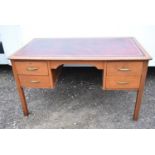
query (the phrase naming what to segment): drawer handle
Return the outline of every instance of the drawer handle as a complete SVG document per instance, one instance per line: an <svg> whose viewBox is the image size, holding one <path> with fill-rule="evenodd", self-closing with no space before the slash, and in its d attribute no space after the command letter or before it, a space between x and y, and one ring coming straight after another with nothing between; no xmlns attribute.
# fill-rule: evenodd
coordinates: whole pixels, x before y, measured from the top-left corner
<svg viewBox="0 0 155 155"><path fill-rule="evenodd" d="M29 67L28 66L27 71L34 71L39 69L35 67L34 67Z"/></svg>
<svg viewBox="0 0 155 155"><path fill-rule="evenodd" d="M32 81L29 82L33 83L40 83L40 81L32 80Z"/></svg>
<svg viewBox="0 0 155 155"><path fill-rule="evenodd" d="M130 71L130 69L126 68L120 68L117 70L122 71Z"/></svg>
<svg viewBox="0 0 155 155"><path fill-rule="evenodd" d="M125 84L129 84L129 82L124 81L120 81L116 83L118 84L125 85Z"/></svg>

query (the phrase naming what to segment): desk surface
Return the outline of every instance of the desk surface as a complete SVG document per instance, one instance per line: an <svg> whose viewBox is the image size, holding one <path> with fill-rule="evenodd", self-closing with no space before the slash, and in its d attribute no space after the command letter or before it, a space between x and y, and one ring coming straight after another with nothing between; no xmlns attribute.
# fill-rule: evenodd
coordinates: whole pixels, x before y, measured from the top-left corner
<svg viewBox="0 0 155 155"><path fill-rule="evenodd" d="M38 60L127 60L147 60L152 58L144 51L144 50L134 38L59 38L55 39L45 38L40 39L38 38L39 39L34 39L25 46L10 57L10 59L26 59L31 60L29 59Z"/></svg>

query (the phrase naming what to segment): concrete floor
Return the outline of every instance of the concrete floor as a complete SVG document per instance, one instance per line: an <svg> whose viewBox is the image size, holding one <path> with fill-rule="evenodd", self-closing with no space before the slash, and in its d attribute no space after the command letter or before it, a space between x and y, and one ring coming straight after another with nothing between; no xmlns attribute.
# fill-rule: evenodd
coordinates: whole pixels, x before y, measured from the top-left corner
<svg viewBox="0 0 155 155"><path fill-rule="evenodd" d="M21 110L20 101L16 90L15 83L12 73L11 67L7 66L0 66L0 128L73 128L83 128L98 128L96 129L105 128L155 128L155 68L149 68L143 101L139 120L137 122L132 120L132 117L136 95L136 93L132 91L105 91L100 88L101 82L101 72L93 68L64 68L62 73L59 79L56 89L53 90L49 89L25 89L26 97L30 113L29 117L24 117Z"/></svg>

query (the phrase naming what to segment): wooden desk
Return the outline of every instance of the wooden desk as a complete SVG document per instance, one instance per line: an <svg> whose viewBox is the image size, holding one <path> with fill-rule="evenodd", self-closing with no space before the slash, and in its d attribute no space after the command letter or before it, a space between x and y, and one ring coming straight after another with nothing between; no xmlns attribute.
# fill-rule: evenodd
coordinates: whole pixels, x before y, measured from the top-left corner
<svg viewBox="0 0 155 155"><path fill-rule="evenodd" d="M148 66L148 62L151 58L138 42L133 38L75 38L69 39L34 39L29 43L10 57L12 63L14 75L16 82L19 95L21 100L23 112L26 117L29 114L23 90L23 87L28 88L54 88L57 80L58 70L62 65L67 64L81 64L79 65L87 64L95 67L103 72L104 76L102 86L103 89L108 90L133 90L137 91L137 96L133 119L137 120L141 105L147 71Z"/></svg>

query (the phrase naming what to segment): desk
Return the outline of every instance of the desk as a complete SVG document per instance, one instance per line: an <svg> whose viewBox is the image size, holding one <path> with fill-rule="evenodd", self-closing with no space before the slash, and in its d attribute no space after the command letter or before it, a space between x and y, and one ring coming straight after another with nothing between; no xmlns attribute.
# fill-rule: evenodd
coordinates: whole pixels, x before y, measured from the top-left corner
<svg viewBox="0 0 155 155"><path fill-rule="evenodd" d="M76 65L74 64L85 65L89 65L94 66L98 69L101 70L104 75L102 86L103 90L133 90L137 92L137 94L134 112L133 119L136 120L138 119L144 88L148 65L148 61L152 58L149 55L142 47L134 38L67 38L52 39L46 38L35 39L30 42L10 57L12 64L14 76L16 81L17 89L19 94L24 115L26 116L29 114L27 105L26 100L24 94L23 88L50 88L54 89L59 73L59 68L65 64Z"/></svg>

